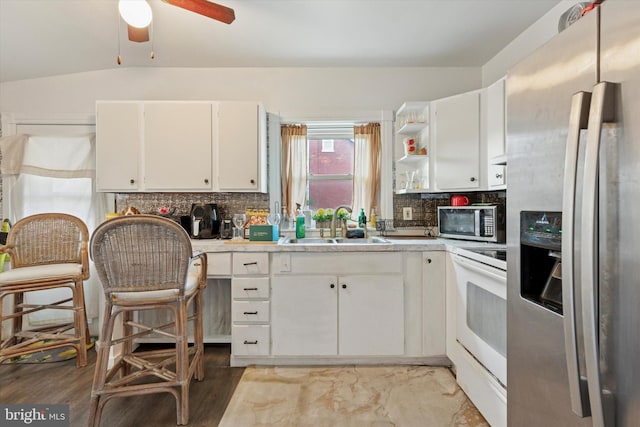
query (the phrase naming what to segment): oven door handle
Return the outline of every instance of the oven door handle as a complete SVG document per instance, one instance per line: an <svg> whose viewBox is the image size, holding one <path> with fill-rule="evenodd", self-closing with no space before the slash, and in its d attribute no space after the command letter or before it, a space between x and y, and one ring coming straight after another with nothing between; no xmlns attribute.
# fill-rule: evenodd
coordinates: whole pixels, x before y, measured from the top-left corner
<svg viewBox="0 0 640 427"><path fill-rule="evenodd" d="M489 267L489 266L485 269L478 267L475 262L469 261L459 255L454 255L453 258L454 261L464 267L474 271L488 277L503 281L506 279L506 274L502 275L496 274L488 269L502 271L494 267Z"/></svg>
<svg viewBox="0 0 640 427"><path fill-rule="evenodd" d="M592 93L586 92L578 92L572 96L565 156L563 195L562 224L562 294L564 337L571 407L573 412L582 417L589 416L590 412L586 380L581 380L578 361L577 330L576 319L574 265L575 250L574 246L575 228L576 186L579 145L581 131L588 128L589 108Z"/></svg>

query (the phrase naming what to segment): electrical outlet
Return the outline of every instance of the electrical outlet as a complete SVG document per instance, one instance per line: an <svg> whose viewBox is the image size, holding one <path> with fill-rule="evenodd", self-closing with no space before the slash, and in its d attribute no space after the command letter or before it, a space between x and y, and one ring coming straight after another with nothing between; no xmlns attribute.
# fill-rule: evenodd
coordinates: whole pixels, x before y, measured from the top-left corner
<svg viewBox="0 0 640 427"><path fill-rule="evenodd" d="M403 207L403 220L412 220L412 208L410 207Z"/></svg>

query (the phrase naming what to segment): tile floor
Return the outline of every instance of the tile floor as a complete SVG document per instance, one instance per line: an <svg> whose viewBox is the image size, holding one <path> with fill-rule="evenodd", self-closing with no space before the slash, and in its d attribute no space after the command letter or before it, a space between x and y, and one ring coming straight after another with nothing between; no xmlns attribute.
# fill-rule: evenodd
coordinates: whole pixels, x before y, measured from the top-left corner
<svg viewBox="0 0 640 427"><path fill-rule="evenodd" d="M349 366L343 367L247 367L220 422L220 427L265 426L320 427L329 426L382 426L412 427L417 426L440 427L450 426L467 427L486 427L487 423L456 383L454 376L447 368L422 366Z"/></svg>

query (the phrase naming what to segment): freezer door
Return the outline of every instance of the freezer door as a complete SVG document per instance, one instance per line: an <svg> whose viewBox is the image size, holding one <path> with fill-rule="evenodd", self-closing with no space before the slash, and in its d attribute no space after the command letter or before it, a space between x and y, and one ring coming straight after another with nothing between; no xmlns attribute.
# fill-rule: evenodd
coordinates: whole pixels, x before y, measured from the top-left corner
<svg viewBox="0 0 640 427"><path fill-rule="evenodd" d="M563 316L521 297L520 211L561 211L563 207L563 189L565 154L573 95L578 92L590 92L597 81L596 59L597 33L597 13L589 13L512 69L507 77L507 143L509 195L507 206L508 286L507 334L508 426L591 426L591 417L581 418L572 411L565 346ZM584 131L579 133L580 145L586 140Z"/></svg>
<svg viewBox="0 0 640 427"><path fill-rule="evenodd" d="M616 83L615 123L603 127L600 168L605 170L607 177L605 183L600 172L599 211L599 267L597 272L599 285L599 328L597 328L599 345L599 366L603 389L611 391L615 410L615 425L622 427L637 426L640 421L640 335L640 261L638 254L640 243L640 11L638 1L607 0L601 8L601 81Z"/></svg>

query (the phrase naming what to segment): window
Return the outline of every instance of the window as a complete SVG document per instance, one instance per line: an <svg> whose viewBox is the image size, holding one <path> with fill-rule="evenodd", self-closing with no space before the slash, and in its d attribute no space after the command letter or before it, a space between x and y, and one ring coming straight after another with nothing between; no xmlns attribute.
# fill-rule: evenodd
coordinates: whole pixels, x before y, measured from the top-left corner
<svg viewBox="0 0 640 427"><path fill-rule="evenodd" d="M354 139L309 139L308 141L308 158L309 158L307 199L312 210L320 208L334 208L341 205L351 206L353 195Z"/></svg>

